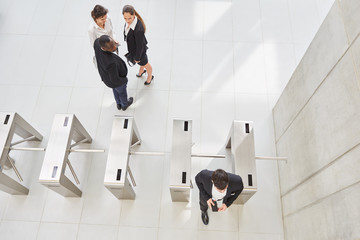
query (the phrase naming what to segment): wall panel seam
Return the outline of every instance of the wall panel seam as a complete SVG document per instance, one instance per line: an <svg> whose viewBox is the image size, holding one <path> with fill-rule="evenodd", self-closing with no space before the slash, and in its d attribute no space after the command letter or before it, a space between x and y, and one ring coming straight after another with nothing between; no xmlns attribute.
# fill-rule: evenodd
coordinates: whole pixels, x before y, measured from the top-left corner
<svg viewBox="0 0 360 240"><path fill-rule="evenodd" d="M307 182L311 179L325 170L332 165L341 158L352 151L353 150L360 146L360 142L358 143L340 155L330 162L313 173L305 177L304 180L303 180L288 190L283 194L281 195L281 199L282 198L287 195L291 192L293 191L303 184Z"/></svg>
<svg viewBox="0 0 360 240"><path fill-rule="evenodd" d="M320 87L338 64L343 58L347 53L349 50L358 39L360 35L360 32L359 32L353 41L349 44L347 48L339 59L334 65L328 73L320 83L313 93L300 109L294 117L293 116L287 126L282 133L276 140L275 138L275 143L277 144L278 142L287 131L298 116L306 106L311 99L313 97ZM274 127L275 125L275 120L274 122ZM356 67L354 67L355 69L356 71ZM357 71L354 72L357 73ZM276 131L275 128L274 131ZM274 113L273 114L274 116Z"/></svg>
<svg viewBox="0 0 360 240"><path fill-rule="evenodd" d="M350 40L348 32L348 29L345 24L344 17L342 16L344 16L343 12L344 14L342 6L339 1L340 0L336 0L337 5L338 5L341 17L344 27L347 39L349 44L350 44Z"/></svg>
<svg viewBox="0 0 360 240"><path fill-rule="evenodd" d="M348 51L350 47L348 45L348 47L340 58L334 65L317 87L312 94L299 110L294 117L293 116L287 126L282 133L276 140L276 144L280 141L282 137L287 131L291 126L295 120L296 120L299 115L307 105L312 98L317 92L328 77L333 71L336 67L340 61L341 61Z"/></svg>
<svg viewBox="0 0 360 240"><path fill-rule="evenodd" d="M358 181L345 187L337 191L330 194L315 201L300 208L296 210L295 211L285 215L286 216L283 216L284 219L300 212L315 205L319 203L336 194L348 189L358 184L360 184L360 181Z"/></svg>

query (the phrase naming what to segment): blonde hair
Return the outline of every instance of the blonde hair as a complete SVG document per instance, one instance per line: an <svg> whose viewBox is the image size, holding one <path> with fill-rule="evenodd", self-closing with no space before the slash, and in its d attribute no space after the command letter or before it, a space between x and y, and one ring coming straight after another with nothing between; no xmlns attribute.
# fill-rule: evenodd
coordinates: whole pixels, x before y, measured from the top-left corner
<svg viewBox="0 0 360 240"><path fill-rule="evenodd" d="M146 32L146 26L142 18L141 17L134 8L133 6L129 5L125 5L123 8L122 14L126 13L130 13L131 15L135 15L140 21L142 24L144 28L144 32Z"/></svg>

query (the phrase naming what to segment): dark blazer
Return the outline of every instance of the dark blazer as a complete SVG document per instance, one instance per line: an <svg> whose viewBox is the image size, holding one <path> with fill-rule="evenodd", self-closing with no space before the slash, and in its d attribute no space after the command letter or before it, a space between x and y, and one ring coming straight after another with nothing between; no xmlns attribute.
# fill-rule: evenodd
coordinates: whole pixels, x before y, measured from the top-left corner
<svg viewBox="0 0 360 240"><path fill-rule="evenodd" d="M132 55L136 61L140 61L142 57L146 54L147 47L147 43L148 43L145 37L145 33L143 25L139 19L138 19L134 30L130 29L127 36L125 36L125 27L124 30L124 39L127 43L128 50ZM126 28L126 23L125 26Z"/></svg>
<svg viewBox="0 0 360 240"><path fill-rule="evenodd" d="M99 42L99 38L95 40L94 45L95 54L97 63L97 67L102 80L105 84L107 86L111 88L115 88L127 83L128 82L127 75L127 67L124 61L120 57L113 53L104 51L101 48Z"/></svg>
<svg viewBox="0 0 360 240"><path fill-rule="evenodd" d="M223 203L228 207L233 203L242 191L243 189L243 183L241 177L237 175L229 173L227 173L229 177L229 184L227 190L227 192L223 200ZM213 171L205 170L203 170L197 174L195 178L196 182L197 185L200 191L200 198L206 201L212 197L212 186L213 184L211 178Z"/></svg>

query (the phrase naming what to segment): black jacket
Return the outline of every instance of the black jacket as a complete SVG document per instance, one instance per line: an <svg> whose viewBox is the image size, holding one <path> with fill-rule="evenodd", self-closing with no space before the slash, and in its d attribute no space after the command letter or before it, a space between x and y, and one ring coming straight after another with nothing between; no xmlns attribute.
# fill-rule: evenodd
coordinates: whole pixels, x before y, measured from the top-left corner
<svg viewBox="0 0 360 240"><path fill-rule="evenodd" d="M113 53L104 51L101 48L99 42L99 38L95 40L94 45L95 54L97 63L97 67L102 80L105 84L107 86L111 88L115 88L127 83L128 82L127 75L127 67L124 61L120 57Z"/></svg>
<svg viewBox="0 0 360 240"><path fill-rule="evenodd" d="M229 182L226 195L223 199L223 203L228 207L233 203L242 191L243 189L243 183L241 177L237 175L229 173L227 173L229 177ZM213 171L205 170L203 170L197 174L195 178L195 180L200 192L200 198L201 198L206 201L212 197L212 186L213 184L211 178Z"/></svg>
<svg viewBox="0 0 360 240"><path fill-rule="evenodd" d="M145 55L147 48L147 42L143 25L139 19L138 19L134 31L130 28L128 33L126 37L125 32L125 27L124 30L124 39L127 43L128 50L132 55L136 61L140 61L143 56Z"/></svg>

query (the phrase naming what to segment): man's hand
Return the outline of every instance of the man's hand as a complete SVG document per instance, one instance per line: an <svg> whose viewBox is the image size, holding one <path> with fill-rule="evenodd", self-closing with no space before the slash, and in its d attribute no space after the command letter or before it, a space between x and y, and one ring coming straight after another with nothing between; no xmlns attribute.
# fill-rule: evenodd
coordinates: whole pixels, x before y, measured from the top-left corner
<svg viewBox="0 0 360 240"><path fill-rule="evenodd" d="M218 210L219 212L224 211L228 208L227 207L226 204L222 204L222 205Z"/></svg>
<svg viewBox="0 0 360 240"><path fill-rule="evenodd" d="M212 199L210 198L211 199L207 200L207 205L208 203L209 208L213 208L211 207L215 205Z"/></svg>

